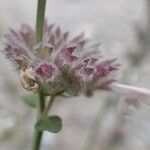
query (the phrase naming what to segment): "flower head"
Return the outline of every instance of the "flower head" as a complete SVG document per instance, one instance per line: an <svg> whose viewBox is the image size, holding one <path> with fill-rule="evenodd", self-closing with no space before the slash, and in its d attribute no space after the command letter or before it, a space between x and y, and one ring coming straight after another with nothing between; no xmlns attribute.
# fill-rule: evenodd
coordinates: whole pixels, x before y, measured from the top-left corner
<svg viewBox="0 0 150 150"><path fill-rule="evenodd" d="M36 44L35 39L35 32L29 25L23 24L20 30L16 30L10 29L10 33L5 36L6 40L5 45L5 49L4 51L6 55L17 67L21 75L21 82L24 88L28 90L37 91L39 90L48 95L55 94L68 93L71 95L78 95L81 93L85 93L89 96L95 89L104 88L108 88L110 83L114 81L112 77L112 73L118 69L118 63L116 63L116 59L107 59L101 55L99 44L89 44L88 40L84 38L84 34L81 34L72 39L68 39L69 32L62 32L60 28L53 25L55 24L49 25L45 22L44 29L44 36L42 42Z"/></svg>

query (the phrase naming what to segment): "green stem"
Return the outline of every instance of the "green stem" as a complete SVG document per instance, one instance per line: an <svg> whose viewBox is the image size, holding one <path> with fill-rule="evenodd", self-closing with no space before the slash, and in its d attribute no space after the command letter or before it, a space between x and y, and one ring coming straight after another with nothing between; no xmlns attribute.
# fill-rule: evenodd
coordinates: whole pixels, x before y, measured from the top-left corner
<svg viewBox="0 0 150 150"><path fill-rule="evenodd" d="M44 94L41 92L39 93L39 115L41 115L45 107L45 97L44 97ZM40 116L39 117L40 117Z"/></svg>
<svg viewBox="0 0 150 150"><path fill-rule="evenodd" d="M44 19L45 14L46 0L38 0L37 16L36 21L36 42L38 43L42 41L43 37L43 33Z"/></svg>
<svg viewBox="0 0 150 150"><path fill-rule="evenodd" d="M37 43L42 42L43 37L43 33L44 19L45 14L46 0L38 0L37 14L36 21L36 41ZM41 141L43 133L44 132L41 132L35 131L34 137L34 141L32 150L40 150ZM40 118L43 112L45 105L45 98L42 92L40 92L39 95L39 110L37 118L38 119Z"/></svg>
<svg viewBox="0 0 150 150"><path fill-rule="evenodd" d="M35 131L34 137L33 150L40 150L41 141L43 133L44 132L41 132Z"/></svg>
<svg viewBox="0 0 150 150"><path fill-rule="evenodd" d="M43 114L47 115L48 111L50 110L55 99L55 95L52 95L49 101L47 106L43 112Z"/></svg>
<svg viewBox="0 0 150 150"><path fill-rule="evenodd" d="M40 132L35 130L34 137L34 139L33 150L40 150L41 141L43 133L44 132ZM43 112L45 105L45 98L42 92L40 92L39 95L39 108L37 116L37 120L40 118Z"/></svg>

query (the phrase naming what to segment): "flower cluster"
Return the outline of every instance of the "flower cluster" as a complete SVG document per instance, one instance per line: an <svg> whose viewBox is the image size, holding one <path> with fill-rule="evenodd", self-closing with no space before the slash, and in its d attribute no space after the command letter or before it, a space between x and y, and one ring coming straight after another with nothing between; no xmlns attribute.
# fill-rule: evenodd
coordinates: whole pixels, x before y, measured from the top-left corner
<svg viewBox="0 0 150 150"><path fill-rule="evenodd" d="M20 30L16 30L10 29L10 32L5 36L6 40L5 45L5 49L4 51L7 57L16 65L18 70L19 70L21 83L25 89L36 92L41 91L45 94L50 95L67 93L71 95L79 95L80 93L84 93L88 95L92 94L93 90L101 88L108 88L108 85L114 80L111 76L113 72L117 70L119 65L116 63L116 59L107 59L101 55L99 44L91 44L88 40L84 38L84 34L81 34L71 39L68 38L70 32L62 32L59 27L57 27L53 24L49 25L45 22L44 29L44 34L42 42L37 44L35 41L35 32L29 25L25 24L22 25Z"/></svg>

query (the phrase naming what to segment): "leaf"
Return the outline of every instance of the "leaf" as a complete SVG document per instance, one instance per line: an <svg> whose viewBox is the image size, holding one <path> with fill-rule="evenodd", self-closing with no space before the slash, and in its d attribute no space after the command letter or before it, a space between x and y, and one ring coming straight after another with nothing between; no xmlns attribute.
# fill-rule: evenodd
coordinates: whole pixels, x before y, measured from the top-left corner
<svg viewBox="0 0 150 150"><path fill-rule="evenodd" d="M23 101L29 106L32 107L37 107L38 105L39 100L38 102L38 100L39 98L37 94L30 94L22 96Z"/></svg>
<svg viewBox="0 0 150 150"><path fill-rule="evenodd" d="M57 116L53 116L47 117L48 116L44 116L42 117L41 117L39 121L35 124L35 129L38 131L45 131L46 130L51 132L56 133L60 131L61 131L62 127L62 122L61 118Z"/></svg>

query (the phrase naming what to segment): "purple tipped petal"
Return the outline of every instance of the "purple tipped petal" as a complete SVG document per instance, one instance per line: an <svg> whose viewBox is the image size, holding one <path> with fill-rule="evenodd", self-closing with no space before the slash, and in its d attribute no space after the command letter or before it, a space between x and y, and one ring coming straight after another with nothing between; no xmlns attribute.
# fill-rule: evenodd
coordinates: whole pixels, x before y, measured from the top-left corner
<svg viewBox="0 0 150 150"><path fill-rule="evenodd" d="M94 68L90 67L86 67L85 66L84 71L86 75L90 75L94 72Z"/></svg>
<svg viewBox="0 0 150 150"><path fill-rule="evenodd" d="M10 32L13 37L17 40L19 40L19 38L20 38L18 33L16 33L18 32L10 28Z"/></svg>
<svg viewBox="0 0 150 150"><path fill-rule="evenodd" d="M34 43L35 34L33 30L30 26L26 24L22 24L21 26L21 30L19 32L22 37L25 41L27 45L32 46L30 45Z"/></svg>
<svg viewBox="0 0 150 150"><path fill-rule="evenodd" d="M63 50L66 54L72 54L77 47L75 46L71 46L73 47L67 47L67 48Z"/></svg>
<svg viewBox="0 0 150 150"><path fill-rule="evenodd" d="M54 67L55 66L47 62L43 63L35 70L36 75L40 77L41 79L49 81L47 80L49 80L53 79L55 74L56 68Z"/></svg>
<svg viewBox="0 0 150 150"><path fill-rule="evenodd" d="M11 58L15 59L20 58L29 57L29 56L26 50L22 47L18 45L9 44L11 45L7 44L5 50L6 54L8 57L9 58L13 59Z"/></svg>
<svg viewBox="0 0 150 150"><path fill-rule="evenodd" d="M47 21L48 20L45 20L44 25L44 34L45 34L49 35L51 32L54 26L54 24L49 25Z"/></svg>
<svg viewBox="0 0 150 150"><path fill-rule="evenodd" d="M96 66L96 75L102 77L104 77L108 75L113 71L118 70L117 64L115 63L116 59L111 59L113 60L106 60L102 62Z"/></svg>
<svg viewBox="0 0 150 150"><path fill-rule="evenodd" d="M54 47L55 45L55 36L52 34L50 37L49 43L51 43Z"/></svg>
<svg viewBox="0 0 150 150"><path fill-rule="evenodd" d="M70 32L67 32L63 34L63 40L66 41L68 37L69 33Z"/></svg>
<svg viewBox="0 0 150 150"><path fill-rule="evenodd" d="M79 42L84 39L84 33L82 33L76 37L72 39L71 43L75 43Z"/></svg>
<svg viewBox="0 0 150 150"><path fill-rule="evenodd" d="M56 32L56 38L59 38L61 34L61 31L59 27L57 27Z"/></svg>

